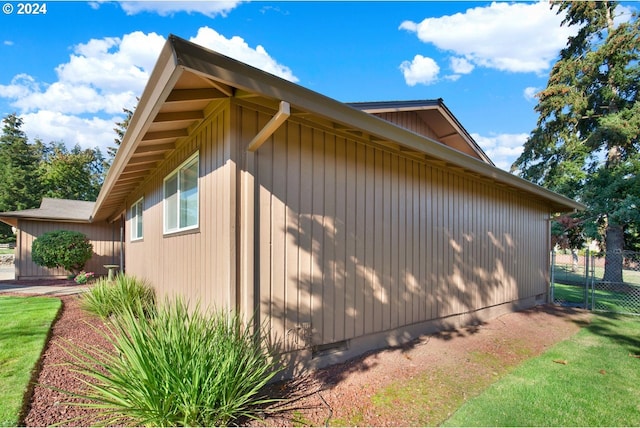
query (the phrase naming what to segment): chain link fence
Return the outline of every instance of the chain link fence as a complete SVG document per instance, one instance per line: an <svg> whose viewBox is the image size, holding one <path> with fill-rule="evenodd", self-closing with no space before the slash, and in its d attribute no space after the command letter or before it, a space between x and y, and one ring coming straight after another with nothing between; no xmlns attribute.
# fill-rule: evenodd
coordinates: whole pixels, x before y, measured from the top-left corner
<svg viewBox="0 0 640 428"><path fill-rule="evenodd" d="M590 310L625 314L640 315L640 253L626 251L610 253L602 253L552 252L551 281L551 288L550 293L552 302L559 305L584 308Z"/></svg>

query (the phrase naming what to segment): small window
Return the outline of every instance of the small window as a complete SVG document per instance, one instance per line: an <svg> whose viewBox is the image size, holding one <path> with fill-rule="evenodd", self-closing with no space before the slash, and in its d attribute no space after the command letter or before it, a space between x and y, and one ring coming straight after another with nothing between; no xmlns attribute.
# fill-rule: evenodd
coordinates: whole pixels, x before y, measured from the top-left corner
<svg viewBox="0 0 640 428"><path fill-rule="evenodd" d="M131 241L142 239L143 237L143 214L144 202L143 198L141 198L131 206Z"/></svg>
<svg viewBox="0 0 640 428"><path fill-rule="evenodd" d="M199 173L199 158L197 153L164 179L164 233L169 233L196 228L198 227L199 207L198 209L199 199L198 183Z"/></svg>

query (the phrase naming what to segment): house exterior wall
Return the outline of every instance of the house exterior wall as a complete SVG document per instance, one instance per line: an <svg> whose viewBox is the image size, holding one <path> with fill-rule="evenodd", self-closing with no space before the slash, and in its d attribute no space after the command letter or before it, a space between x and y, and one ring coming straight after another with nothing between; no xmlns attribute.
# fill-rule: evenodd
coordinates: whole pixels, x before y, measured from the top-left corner
<svg viewBox="0 0 640 428"><path fill-rule="evenodd" d="M125 265L127 273L146 279L163 295L180 295L206 306L239 307L249 315L255 312L276 339L284 340L285 350L298 361L309 361L326 352L350 347L354 353L412 338L433 321L453 319L496 307L503 311L545 300L547 289L548 212L544 205L511 190L442 165L394 152L305 119L292 116L252 155L243 150L274 114L241 100L231 99L220 105L129 199L126 208L144 196L143 239L131 242L131 211L127 208ZM163 179L198 150L200 162L198 230L163 236ZM250 233L244 230L244 224L252 224ZM321 365L336 361L329 356Z"/></svg>
<svg viewBox="0 0 640 428"><path fill-rule="evenodd" d="M108 271L104 268L104 264L118 264L120 259L120 246L118 242L120 230L119 224L97 223L88 224L80 223L69 223L53 222L19 219L18 223L15 268L16 279L66 278L69 273L61 268L51 269L38 266L32 261L31 252L32 243L38 237L47 232L58 230L68 230L81 232L86 235L93 245L94 256L85 265L85 271L92 271L99 275L106 275Z"/></svg>
<svg viewBox="0 0 640 428"><path fill-rule="evenodd" d="M125 268L127 273L146 280L155 287L160 296L180 294L193 303L200 302L204 307L209 305L232 307L235 303L235 193L234 186L235 166L231 158L231 148L229 136L229 102L227 101L211 112L207 119L169 158L165 160L145 183L127 199L127 205L125 233L126 237ZM163 179L195 152L199 152L199 228L181 233L163 235ZM143 239L131 242L131 205L144 196L143 227Z"/></svg>
<svg viewBox="0 0 640 428"><path fill-rule="evenodd" d="M256 295L262 316L274 336L284 340L287 350L326 349L348 347L351 339L401 331L405 327L522 301L530 305L545 298L547 287L547 224L548 212L544 206L505 188L448 168L386 150L292 117L255 153L256 209ZM239 113L246 142L271 116L240 106Z"/></svg>

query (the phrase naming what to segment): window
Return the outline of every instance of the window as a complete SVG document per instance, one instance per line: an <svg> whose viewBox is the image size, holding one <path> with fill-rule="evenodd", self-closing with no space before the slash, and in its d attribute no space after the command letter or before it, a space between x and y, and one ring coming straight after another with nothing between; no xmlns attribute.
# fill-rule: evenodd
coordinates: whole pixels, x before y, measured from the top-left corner
<svg viewBox="0 0 640 428"><path fill-rule="evenodd" d="M138 240L143 238L143 214L144 202L143 198L141 198L131 206L131 241Z"/></svg>
<svg viewBox="0 0 640 428"><path fill-rule="evenodd" d="M199 199L198 194L199 158L197 153L164 179L164 233L169 233L191 229L198 227L198 203Z"/></svg>

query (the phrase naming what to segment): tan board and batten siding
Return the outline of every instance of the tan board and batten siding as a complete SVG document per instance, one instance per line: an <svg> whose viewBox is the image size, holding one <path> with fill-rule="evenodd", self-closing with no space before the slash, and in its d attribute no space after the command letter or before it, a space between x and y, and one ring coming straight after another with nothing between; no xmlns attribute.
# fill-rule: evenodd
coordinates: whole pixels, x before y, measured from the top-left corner
<svg viewBox="0 0 640 428"><path fill-rule="evenodd" d="M272 117L233 97L221 103L199 127L127 201L127 207L144 195L144 240L130 242L130 222L127 218L126 272L146 278L163 294L180 294L207 306L230 307L254 300L262 320L266 320L273 335L284 340L288 350L317 349L348 347L346 340L379 336L388 343L410 337L402 328L519 301L533 302L545 296L547 285L547 261L548 209L543 203L507 187L418 157L407 156L292 117L251 156L231 143L236 140L246 145ZM198 231L162 236L162 180L197 150L200 157L200 215ZM245 165L255 178L254 248L251 270L255 270L255 285L244 290L241 285L254 283L242 277L242 253L235 243L242 242L240 183ZM394 330L393 340L381 333ZM430 134L424 127L416 132Z"/></svg>
<svg viewBox="0 0 640 428"><path fill-rule="evenodd" d="M188 141L177 149L169 159L158 167L150 179L145 182L142 190L133 193L127 203L127 207L144 196L144 209L143 240L131 242L130 210L127 211L127 224L126 231L127 247L125 264L127 272L147 279L163 295L181 295L191 302L222 307L235 307L235 282L235 191L233 187L235 170L231 157L231 148L229 132L229 102L225 101L211 113L209 119L202 124ZM199 229L192 231L163 235L163 179L197 151L199 155Z"/></svg>
<svg viewBox="0 0 640 428"><path fill-rule="evenodd" d="M120 232L120 227L118 223L110 223L103 222L90 224L86 223L62 223L54 221L19 219L16 232L17 236L16 252L20 250L21 254L16 254L15 263L15 279L66 278L69 273L61 268L50 269L36 265L32 260L31 253L32 244L35 239L45 233L62 229L76 231L85 234L93 246L93 256L85 266L85 271L93 272L97 275L107 275L105 264L120 264L120 244L118 240Z"/></svg>

